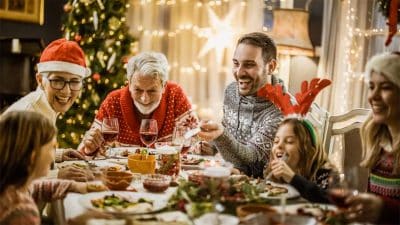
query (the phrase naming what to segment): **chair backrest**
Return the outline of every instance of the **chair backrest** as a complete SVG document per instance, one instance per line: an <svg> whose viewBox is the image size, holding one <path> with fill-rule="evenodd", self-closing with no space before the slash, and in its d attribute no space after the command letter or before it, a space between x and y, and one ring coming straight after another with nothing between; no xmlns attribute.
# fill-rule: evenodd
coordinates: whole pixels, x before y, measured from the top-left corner
<svg viewBox="0 0 400 225"><path fill-rule="evenodd" d="M339 152L340 156L341 162L339 162L341 168L358 167L359 182L358 186L359 190L366 190L368 174L368 170L359 166L361 161L362 153L362 146L361 142L360 129L363 123L367 118L370 112L370 109L354 109L348 112L341 115L330 116L327 121L325 133L323 141L323 145L329 157L333 151L333 136L340 135L342 136L342 152Z"/></svg>
<svg viewBox="0 0 400 225"><path fill-rule="evenodd" d="M370 109L357 108L343 114L339 115L333 115L329 117L326 124L326 128L324 132L323 139L323 145L324 149L329 155L331 151L332 147L332 141L331 143L332 136L344 134L354 129L359 129L370 113Z"/></svg>
<svg viewBox="0 0 400 225"><path fill-rule="evenodd" d="M329 118L329 112L326 110L320 107L318 104L314 103L311 106L309 111L306 116L306 119L310 121L316 130L321 141L322 139L323 141L328 118Z"/></svg>

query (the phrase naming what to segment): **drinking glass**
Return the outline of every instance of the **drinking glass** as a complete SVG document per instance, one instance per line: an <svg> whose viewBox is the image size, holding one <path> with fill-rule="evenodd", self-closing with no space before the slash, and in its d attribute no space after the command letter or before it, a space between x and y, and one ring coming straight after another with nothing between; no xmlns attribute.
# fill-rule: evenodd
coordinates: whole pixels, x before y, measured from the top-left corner
<svg viewBox="0 0 400 225"><path fill-rule="evenodd" d="M182 145L181 152L182 155L187 154L191 146L191 138L187 139L185 137L186 132L190 130L190 128L182 126L176 126L174 129L172 137L172 143L175 145Z"/></svg>
<svg viewBox="0 0 400 225"><path fill-rule="evenodd" d="M144 119L141 121L140 132L140 138L143 144L148 148L156 141L158 133L157 122L155 119Z"/></svg>
<svg viewBox="0 0 400 225"><path fill-rule="evenodd" d="M348 206L345 202L346 198L357 195L358 193L357 187L358 183L358 169L355 167L351 167L349 168L345 168L343 173L334 173L330 175L329 182L328 192L329 200L339 208L345 208Z"/></svg>
<svg viewBox="0 0 400 225"><path fill-rule="evenodd" d="M101 129L101 131L106 142L106 143L110 143L116 141L118 138L119 130L119 126L118 119L116 118L104 118L102 122Z"/></svg>

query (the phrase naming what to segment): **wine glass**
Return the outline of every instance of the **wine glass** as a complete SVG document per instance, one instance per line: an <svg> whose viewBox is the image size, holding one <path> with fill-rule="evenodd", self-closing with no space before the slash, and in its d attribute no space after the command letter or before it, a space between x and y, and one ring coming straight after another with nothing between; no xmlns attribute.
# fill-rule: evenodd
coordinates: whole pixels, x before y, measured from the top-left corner
<svg viewBox="0 0 400 225"><path fill-rule="evenodd" d="M358 195L358 188L357 190L358 183L358 171L357 167L351 167L349 168L345 168L343 173L332 173L330 176L329 181L328 194L329 200L339 208L343 209L349 206L345 202L348 197Z"/></svg>
<svg viewBox="0 0 400 225"><path fill-rule="evenodd" d="M140 138L143 144L148 148L156 141L158 133L157 122L155 119L142 119L140 129Z"/></svg>
<svg viewBox="0 0 400 225"><path fill-rule="evenodd" d="M172 137L172 142L174 145L178 145L182 146L181 149L181 154L187 154L191 146L191 138L185 138L185 136L186 132L190 130L190 128L182 126L176 126L174 129Z"/></svg>
<svg viewBox="0 0 400 225"><path fill-rule="evenodd" d="M118 119L116 118L104 118L102 122L101 129L104 139L106 142L107 143L111 143L117 140L118 138L119 130L119 126Z"/></svg>

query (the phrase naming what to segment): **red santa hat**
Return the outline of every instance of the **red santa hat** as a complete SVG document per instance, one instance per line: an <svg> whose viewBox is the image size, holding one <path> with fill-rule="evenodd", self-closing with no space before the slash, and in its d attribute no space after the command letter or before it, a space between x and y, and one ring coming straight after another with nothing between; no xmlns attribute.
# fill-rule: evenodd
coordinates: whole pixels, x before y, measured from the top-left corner
<svg viewBox="0 0 400 225"><path fill-rule="evenodd" d="M369 60L366 66L366 77L369 81L372 71L383 74L386 78L392 82L397 86L400 87L400 52L386 52L374 56Z"/></svg>
<svg viewBox="0 0 400 225"><path fill-rule="evenodd" d="M67 40L63 38L54 41L49 44L44 50L40 58L40 62L37 64L38 72L66 72L78 75L84 78L90 75L90 69L86 67L85 58L84 52L76 42Z"/></svg>

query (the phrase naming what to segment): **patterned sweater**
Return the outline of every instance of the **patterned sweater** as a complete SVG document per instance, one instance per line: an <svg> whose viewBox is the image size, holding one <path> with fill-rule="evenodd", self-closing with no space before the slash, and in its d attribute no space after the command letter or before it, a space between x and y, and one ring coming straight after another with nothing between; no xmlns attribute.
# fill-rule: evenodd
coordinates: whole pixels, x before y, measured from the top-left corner
<svg viewBox="0 0 400 225"><path fill-rule="evenodd" d="M134 145L143 145L140 139L139 129L141 121L137 116L132 98L129 91L128 87L124 87L124 88L111 92L102 103L96 116L97 123L100 123L104 117L113 117L118 118L119 126L118 142ZM175 119L191 109L191 105L182 88L178 84L168 81L165 88L160 104L156 110L152 114L152 118L157 120L158 130L158 138L172 134L175 123Z"/></svg>
<svg viewBox="0 0 400 225"><path fill-rule="evenodd" d="M237 83L234 82L229 85L225 91L224 104L223 124L225 128L223 134L212 142L221 154L224 159L234 164L234 166L249 176L259 177L263 177L263 168L269 161L268 156L273 144L273 140L278 126L282 119L282 115L279 109L276 108L273 103L263 98L255 96L241 96L239 93ZM272 84L279 83L278 79L272 76Z"/></svg>
<svg viewBox="0 0 400 225"><path fill-rule="evenodd" d="M41 223L40 215L36 203L44 201L49 202L53 200L64 198L72 182L73 181L61 180L38 180L33 182L29 189L25 188L20 188L18 189L13 186L7 187L4 192L0 194L0 225L40 225Z"/></svg>
<svg viewBox="0 0 400 225"><path fill-rule="evenodd" d="M379 159L373 168L371 169L369 178L368 191L378 195L385 196L385 197L400 200L400 174L392 174L394 167L394 163L395 159L393 154L385 151L382 147Z"/></svg>
<svg viewBox="0 0 400 225"><path fill-rule="evenodd" d="M326 190L328 187L329 174L332 172L332 169L326 168L320 168L316 174L315 182L309 180L304 177L297 174L294 176L290 182L290 186L291 185L298 190L301 196L311 202L330 203Z"/></svg>

